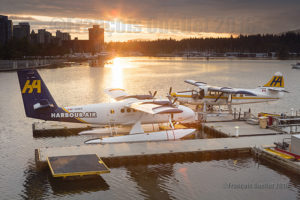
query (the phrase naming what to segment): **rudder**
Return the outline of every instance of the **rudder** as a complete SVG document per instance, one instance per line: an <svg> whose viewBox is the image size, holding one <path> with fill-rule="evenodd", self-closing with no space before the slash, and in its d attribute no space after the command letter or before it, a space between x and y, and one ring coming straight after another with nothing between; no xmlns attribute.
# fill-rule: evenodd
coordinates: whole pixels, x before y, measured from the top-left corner
<svg viewBox="0 0 300 200"><path fill-rule="evenodd" d="M50 93L44 82L37 71L35 70L29 69L25 69L27 70L18 70L17 72L21 91L24 107L27 118L28 117L42 119L47 118L49 117L43 116L43 112L45 114L50 112L56 110L58 107L56 103Z"/></svg>
<svg viewBox="0 0 300 200"><path fill-rule="evenodd" d="M276 72L268 83L263 86L266 87L277 87L284 88L284 80L283 76L280 72Z"/></svg>

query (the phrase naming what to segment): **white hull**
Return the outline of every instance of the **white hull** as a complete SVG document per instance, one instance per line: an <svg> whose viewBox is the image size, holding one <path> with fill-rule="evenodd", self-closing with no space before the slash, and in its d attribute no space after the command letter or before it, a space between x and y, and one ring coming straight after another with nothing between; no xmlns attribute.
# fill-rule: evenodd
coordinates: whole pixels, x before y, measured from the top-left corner
<svg viewBox="0 0 300 200"><path fill-rule="evenodd" d="M134 134L122 136L108 137L100 139L92 139L85 142L85 144L103 144L114 143L135 142L140 142L161 141L166 141L170 140L174 141L175 140L181 139L194 133L196 129L176 129L174 130L168 130L156 132L146 133Z"/></svg>

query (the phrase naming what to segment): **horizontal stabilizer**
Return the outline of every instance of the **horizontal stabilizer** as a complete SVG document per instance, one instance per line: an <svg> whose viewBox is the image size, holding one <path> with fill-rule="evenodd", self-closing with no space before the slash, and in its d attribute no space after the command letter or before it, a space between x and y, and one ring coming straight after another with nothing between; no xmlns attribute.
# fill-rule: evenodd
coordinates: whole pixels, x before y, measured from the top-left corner
<svg viewBox="0 0 300 200"><path fill-rule="evenodd" d="M108 88L110 89L105 89L104 92L110 96L112 98L116 100L122 99L122 97L124 97L128 95L125 91L124 89L118 88Z"/></svg>

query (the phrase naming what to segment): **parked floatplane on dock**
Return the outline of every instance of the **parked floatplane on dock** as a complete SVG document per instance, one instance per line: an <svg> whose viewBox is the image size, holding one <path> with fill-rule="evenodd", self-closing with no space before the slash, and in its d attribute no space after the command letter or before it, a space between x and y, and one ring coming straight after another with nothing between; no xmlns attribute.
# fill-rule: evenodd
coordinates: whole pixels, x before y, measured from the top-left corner
<svg viewBox="0 0 300 200"><path fill-rule="evenodd" d="M228 106L228 107L231 112L231 105L248 104L256 103L260 103L279 100L287 92L284 87L284 80L283 76L280 72L276 72L270 81L263 86L252 89L237 88L225 87L214 86L206 84L207 83L191 80L185 80L185 82L192 85L197 87L197 89L188 91L176 92L172 92L172 88L170 88L169 95L171 97L178 100L181 104L187 104L196 105L197 107L201 106L204 113L211 107L217 105L217 106L224 105Z"/></svg>
<svg viewBox="0 0 300 200"><path fill-rule="evenodd" d="M195 114L193 110L185 106L176 104L176 100L159 100L155 99L156 92L145 95L129 95L122 89L108 89L104 91L113 98L117 102L109 103L103 103L80 106L60 107L57 105L39 74L36 70L20 70L18 73L19 82L21 90L25 111L27 117L49 121L69 122L94 124L113 127L118 125L123 126L130 126L129 135L111 137L86 141L87 144L94 143L140 142L145 141L176 140L187 136L193 133L196 129L174 129L173 122L194 121ZM155 132L145 133L141 124L155 124L157 123L169 123L172 128L169 130ZM92 130L80 134L97 133L97 130Z"/></svg>

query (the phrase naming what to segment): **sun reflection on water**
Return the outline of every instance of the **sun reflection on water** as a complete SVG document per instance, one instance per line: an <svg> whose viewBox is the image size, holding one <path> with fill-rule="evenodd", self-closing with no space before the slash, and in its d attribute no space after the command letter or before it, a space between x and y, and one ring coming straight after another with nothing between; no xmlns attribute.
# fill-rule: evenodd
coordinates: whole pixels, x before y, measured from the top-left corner
<svg viewBox="0 0 300 200"><path fill-rule="evenodd" d="M110 68L111 70L111 77L107 84L108 86L109 84L110 88L124 88L124 68L130 68L134 67L130 64L128 59L126 58L116 57L109 63L105 65L106 68Z"/></svg>

